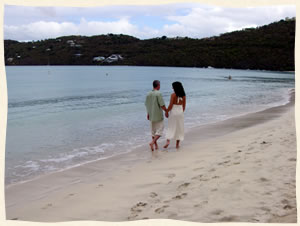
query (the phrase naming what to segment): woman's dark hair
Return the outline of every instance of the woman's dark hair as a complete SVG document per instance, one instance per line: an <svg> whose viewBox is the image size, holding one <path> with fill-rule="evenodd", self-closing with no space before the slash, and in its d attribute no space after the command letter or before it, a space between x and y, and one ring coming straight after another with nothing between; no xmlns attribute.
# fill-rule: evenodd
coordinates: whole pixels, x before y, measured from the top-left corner
<svg viewBox="0 0 300 226"><path fill-rule="evenodd" d="M172 85L172 86L177 97L182 97L186 96L184 89L182 85L179 81L175 81L177 82L173 82Z"/></svg>

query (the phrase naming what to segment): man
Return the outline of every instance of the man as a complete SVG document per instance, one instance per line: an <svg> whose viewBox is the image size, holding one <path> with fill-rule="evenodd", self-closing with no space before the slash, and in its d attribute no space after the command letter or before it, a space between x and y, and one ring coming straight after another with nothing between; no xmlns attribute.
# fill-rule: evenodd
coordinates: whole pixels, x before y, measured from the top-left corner
<svg viewBox="0 0 300 226"><path fill-rule="evenodd" d="M168 115L162 95L160 91L160 81L154 79L153 84L153 90L149 92L146 98L145 104L147 109L147 119L150 120L151 124L152 142L149 144L152 151L154 151L153 145L155 145L155 149L157 150L158 148L157 141L162 135L164 127L164 124L163 109L166 113L166 117L168 117Z"/></svg>

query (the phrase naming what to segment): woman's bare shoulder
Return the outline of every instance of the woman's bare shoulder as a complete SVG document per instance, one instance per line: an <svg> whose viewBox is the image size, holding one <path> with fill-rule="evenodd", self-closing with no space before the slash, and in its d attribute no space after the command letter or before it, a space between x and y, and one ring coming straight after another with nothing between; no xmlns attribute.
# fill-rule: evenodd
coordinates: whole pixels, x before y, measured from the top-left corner
<svg viewBox="0 0 300 226"><path fill-rule="evenodd" d="M176 94L174 93L172 93L170 97L172 99L176 98Z"/></svg>

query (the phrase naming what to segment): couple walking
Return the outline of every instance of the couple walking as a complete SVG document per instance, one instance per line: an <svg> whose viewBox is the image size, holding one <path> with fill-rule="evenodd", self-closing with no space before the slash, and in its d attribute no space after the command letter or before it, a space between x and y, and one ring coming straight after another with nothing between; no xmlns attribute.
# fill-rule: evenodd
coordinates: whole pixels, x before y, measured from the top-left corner
<svg viewBox="0 0 300 226"><path fill-rule="evenodd" d="M168 126L166 134L166 143L163 148L168 148L171 139L176 140L176 148L179 148L180 141L184 140L184 114L186 103L186 97L184 89L181 83L177 81L171 84L174 91L175 92L171 94L170 101L168 108L166 108L162 95L160 91L160 81L156 80L153 83L153 90L148 93L145 103L147 111L147 119L150 120L151 129L152 137L152 141L150 145L151 150L154 151L154 146L156 150L158 149L157 140L162 136L164 128L164 122L163 111L165 111L165 117L168 118Z"/></svg>

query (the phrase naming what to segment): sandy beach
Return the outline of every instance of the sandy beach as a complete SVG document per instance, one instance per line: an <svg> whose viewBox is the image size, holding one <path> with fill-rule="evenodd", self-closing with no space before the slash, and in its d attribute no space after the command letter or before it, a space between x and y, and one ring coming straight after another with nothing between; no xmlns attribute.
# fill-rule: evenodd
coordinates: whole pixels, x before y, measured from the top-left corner
<svg viewBox="0 0 300 226"><path fill-rule="evenodd" d="M297 222L296 200L296 140L294 99L289 104L242 116L221 122L200 127L186 134L186 139L179 150L175 149L174 140L166 151L162 147L164 139L160 139L159 145L160 149L151 153L148 144L129 154L117 156L113 158L94 162L39 178L35 180L7 187L6 192L6 209L7 219L44 222L52 222L86 220L109 221L130 221L146 219L170 219L194 222L275 222L293 223Z"/></svg>

